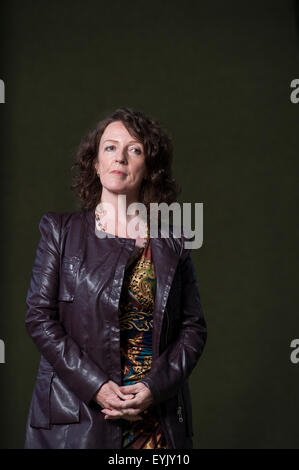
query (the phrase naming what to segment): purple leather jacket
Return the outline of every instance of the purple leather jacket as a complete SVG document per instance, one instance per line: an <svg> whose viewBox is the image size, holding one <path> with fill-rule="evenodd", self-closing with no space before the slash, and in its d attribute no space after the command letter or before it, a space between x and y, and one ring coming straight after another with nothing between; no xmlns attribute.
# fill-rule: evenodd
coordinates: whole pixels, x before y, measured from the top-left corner
<svg viewBox="0 0 299 470"><path fill-rule="evenodd" d="M135 240L118 237L98 238L95 233L94 210L63 213L49 212L42 216L39 226L41 234L32 271L32 275L26 300L27 310L25 322L27 330L41 354L41 358L31 401L26 427L25 448L121 449L121 420L105 420L100 406L92 398L105 381L112 380L121 386L120 330L118 308L126 263L135 245ZM207 334L194 267L190 251L184 247L184 236L175 239L170 231L170 238L162 238L160 229L158 238L151 238L151 248L157 281L152 342L152 368L142 382L149 386L169 448L193 448L192 412L188 378L202 353L206 342Z"/></svg>

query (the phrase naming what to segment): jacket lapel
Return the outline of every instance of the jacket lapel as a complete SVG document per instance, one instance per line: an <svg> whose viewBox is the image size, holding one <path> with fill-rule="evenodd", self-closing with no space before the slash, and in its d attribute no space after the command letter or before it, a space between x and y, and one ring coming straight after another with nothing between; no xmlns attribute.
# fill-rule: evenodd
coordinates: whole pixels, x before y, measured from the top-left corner
<svg viewBox="0 0 299 470"><path fill-rule="evenodd" d="M176 251L174 241L170 238L151 238L151 249L155 272L156 278L156 287L155 304L153 316L154 316L153 337L152 345L153 351L153 361L159 354L159 347L161 332L165 309L169 293L172 283L179 262L180 254Z"/></svg>

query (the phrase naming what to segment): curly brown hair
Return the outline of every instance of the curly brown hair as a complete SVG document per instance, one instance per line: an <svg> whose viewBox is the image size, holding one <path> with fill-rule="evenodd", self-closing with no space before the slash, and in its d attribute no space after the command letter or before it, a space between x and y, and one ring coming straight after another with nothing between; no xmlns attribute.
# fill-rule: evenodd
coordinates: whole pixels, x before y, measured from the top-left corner
<svg viewBox="0 0 299 470"><path fill-rule="evenodd" d="M94 166L97 157L100 140L105 128L111 123L117 121L121 121L127 129L130 134L143 143L145 156L145 161L148 172L148 177L142 182L140 190L139 202L143 203L148 209L150 203L154 202L158 203L165 202L169 204L177 201L178 194L181 192L181 187L172 176L172 172L173 148L172 141L168 133L158 121L146 116L144 113L127 107L122 107L117 109L105 118L97 123L94 129L89 132L83 139L80 144L76 153L75 162L72 166L72 170L75 170L71 187L75 192L79 200L81 209L84 210L90 210L95 209L101 198L102 185Z"/></svg>

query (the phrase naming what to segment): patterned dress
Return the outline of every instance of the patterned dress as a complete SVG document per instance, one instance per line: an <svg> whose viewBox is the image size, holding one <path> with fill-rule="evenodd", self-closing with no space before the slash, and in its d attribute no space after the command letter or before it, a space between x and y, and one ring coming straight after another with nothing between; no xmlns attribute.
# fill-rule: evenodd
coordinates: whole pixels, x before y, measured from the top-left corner
<svg viewBox="0 0 299 470"><path fill-rule="evenodd" d="M152 338L153 316L156 282L154 268L151 255L150 239L148 235L144 247L136 248L126 267L119 306L121 340L122 385L128 385L135 384L144 378L151 368L152 358ZM159 418L155 406L151 405L139 415L144 418L139 421L129 421L122 418L122 448L135 449L145 449L168 448L166 439L159 422Z"/></svg>

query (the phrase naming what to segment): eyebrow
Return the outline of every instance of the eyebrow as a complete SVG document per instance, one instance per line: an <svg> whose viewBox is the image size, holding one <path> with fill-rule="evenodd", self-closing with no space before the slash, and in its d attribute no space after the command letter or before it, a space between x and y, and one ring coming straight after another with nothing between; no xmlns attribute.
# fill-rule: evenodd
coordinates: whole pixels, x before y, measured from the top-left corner
<svg viewBox="0 0 299 470"><path fill-rule="evenodd" d="M108 141L116 142L120 142L118 140L112 139L106 139L102 142L104 143ZM133 143L137 143L141 145L141 142L140 142L136 140L131 140L129 143L129 144Z"/></svg>

